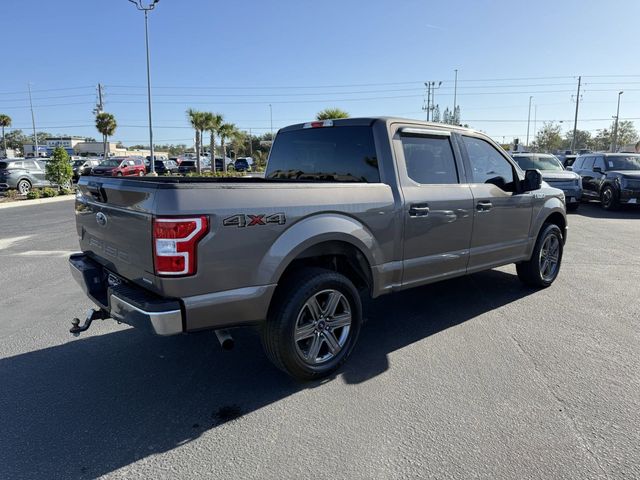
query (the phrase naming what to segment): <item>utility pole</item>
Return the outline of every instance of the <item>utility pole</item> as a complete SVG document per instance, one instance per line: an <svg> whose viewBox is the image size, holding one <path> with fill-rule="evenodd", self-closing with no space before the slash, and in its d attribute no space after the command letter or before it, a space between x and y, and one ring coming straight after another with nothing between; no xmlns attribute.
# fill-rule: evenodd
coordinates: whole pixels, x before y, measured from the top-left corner
<svg viewBox="0 0 640 480"><path fill-rule="evenodd" d="M453 108L453 113L455 119L456 104L457 98L457 85L458 69L455 69L454 91Z"/></svg>
<svg viewBox="0 0 640 480"><path fill-rule="evenodd" d="M97 113L101 113L104 111L103 98L103 88L101 84L99 82L98 87L98 95L99 99L97 107Z"/></svg>
<svg viewBox="0 0 640 480"><path fill-rule="evenodd" d="M35 118L33 108L31 90L31 84L32 83L28 82L28 86L29 98L31 114L33 131L34 137L35 149L34 158L37 158L39 155L38 139L37 136L35 122Z"/></svg>
<svg viewBox="0 0 640 480"><path fill-rule="evenodd" d="M528 150L529 146L529 134L530 128L531 108L531 104L533 96L529 97L528 115L527 126L526 143L526 147Z"/></svg>
<svg viewBox="0 0 640 480"><path fill-rule="evenodd" d="M611 152L615 152L617 149L618 133L619 113L620 107L620 103L621 95L625 92L621 91L618 93L617 112L615 118L615 123L614 130L613 139L611 147Z"/></svg>
<svg viewBox="0 0 640 480"><path fill-rule="evenodd" d="M575 147L577 131L577 126L579 107L580 96L581 80L581 76L579 76L578 81L576 100L576 104L574 121L573 138L572 136L571 148L572 154L575 150Z"/></svg>
<svg viewBox="0 0 640 480"><path fill-rule="evenodd" d="M537 126L536 128L537 120L537 106L538 105L534 104L534 109L533 134L534 142L535 142L537 131Z"/></svg>
<svg viewBox="0 0 640 480"><path fill-rule="evenodd" d="M252 147L252 131L250 127L249 132L249 145L250 155L248 156L252 157L253 152Z"/></svg>
<svg viewBox="0 0 640 480"><path fill-rule="evenodd" d="M274 140L273 135L273 121L272 108L272 104L269 104L270 114L270 125L271 135L271 139L272 145Z"/></svg>
<svg viewBox="0 0 640 480"><path fill-rule="evenodd" d="M436 87L436 81L429 81L424 83L427 88L427 104L426 108L427 116L427 121L430 121L433 117L433 111L435 108L435 92L436 88L440 88L442 81L438 81L438 86Z"/></svg>
<svg viewBox="0 0 640 480"><path fill-rule="evenodd" d="M423 103L423 105L422 110L426 112L426 121L429 121L430 103L430 95L431 87L430 82L425 82L424 84L427 90L427 97L426 102Z"/></svg>

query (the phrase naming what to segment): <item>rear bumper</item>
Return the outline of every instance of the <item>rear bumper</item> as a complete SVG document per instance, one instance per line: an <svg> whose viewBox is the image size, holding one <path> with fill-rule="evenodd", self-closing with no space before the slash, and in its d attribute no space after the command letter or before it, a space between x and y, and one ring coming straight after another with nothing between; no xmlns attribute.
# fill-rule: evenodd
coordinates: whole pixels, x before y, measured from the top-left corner
<svg viewBox="0 0 640 480"><path fill-rule="evenodd" d="M4 191L9 189L10 188L8 183L0 183L0 191Z"/></svg>
<svg viewBox="0 0 640 480"><path fill-rule="evenodd" d="M164 336L193 331L223 328L258 324L266 318L269 307L276 285L254 286L175 299L165 298L136 285L129 283L117 285L110 285L108 280L109 272L101 265L87 255L80 253L71 255L69 262L72 275L89 298L102 309L109 313L110 317L120 322Z"/></svg>
<svg viewBox="0 0 640 480"><path fill-rule="evenodd" d="M102 309L108 312L111 317L117 321L164 336L179 334L184 331L182 309L179 301L161 298L141 288L127 284L109 285L108 274L102 266L93 261L84 254L75 254L70 257L69 261L71 273L87 296Z"/></svg>

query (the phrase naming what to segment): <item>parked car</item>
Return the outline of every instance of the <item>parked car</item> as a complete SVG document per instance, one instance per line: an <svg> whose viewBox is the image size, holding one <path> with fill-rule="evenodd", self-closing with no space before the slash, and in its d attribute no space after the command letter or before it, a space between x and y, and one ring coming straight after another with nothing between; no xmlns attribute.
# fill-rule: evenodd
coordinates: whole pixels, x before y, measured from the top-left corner
<svg viewBox="0 0 640 480"><path fill-rule="evenodd" d="M234 169L239 172L250 172L251 170L251 166L247 160L246 158L239 158L235 161L234 165Z"/></svg>
<svg viewBox="0 0 640 480"><path fill-rule="evenodd" d="M113 157L103 161L97 166L92 168L91 175L98 176L144 176L147 171L142 158L134 157Z"/></svg>
<svg viewBox="0 0 640 480"><path fill-rule="evenodd" d="M76 335L88 328L92 320L109 318L166 335L213 329L223 347L233 344L227 328L259 324L266 354L277 366L296 378L309 380L327 376L345 362L353 349L363 322L361 294L373 297L512 263L523 283L540 288L551 286L559 273L567 230L564 193L543 183L539 170L522 171L510 156L485 134L459 127L393 118L355 118L294 125L280 129L273 143L265 178L197 178L147 177L126 181L80 177L76 221L82 253L70 256L71 273L97 307L81 326L76 318L70 331Z"/></svg>
<svg viewBox="0 0 640 480"><path fill-rule="evenodd" d="M45 178L45 162L33 159L24 159L5 159L0 161L0 190L15 189L23 195L29 193L35 187L45 187L53 185Z"/></svg>
<svg viewBox="0 0 640 480"><path fill-rule="evenodd" d="M585 198L600 200L603 208L607 210L613 210L624 204L636 205L640 204L640 154L622 153L593 153L578 156L571 169L582 177Z"/></svg>
<svg viewBox="0 0 640 480"><path fill-rule="evenodd" d="M72 165L73 177L73 181L77 181L81 175L87 175L91 173L92 168L96 167L100 164L101 160L99 159L76 159L78 160L73 160Z"/></svg>
<svg viewBox="0 0 640 480"><path fill-rule="evenodd" d="M562 189L565 195L567 209L574 211L578 209L582 195L583 190L581 177L574 172L566 170L560 161L556 156L548 154L532 153L524 153L520 154L513 154L513 158L523 170L534 169L540 170L544 180L552 187Z"/></svg>
<svg viewBox="0 0 640 480"><path fill-rule="evenodd" d="M154 165L155 172L159 175L172 174L176 174L179 172L179 168L176 162L172 160L155 160Z"/></svg>
<svg viewBox="0 0 640 480"><path fill-rule="evenodd" d="M197 170L196 165L196 161L194 160L182 160L182 161L179 165L178 169L178 173L184 175L198 171Z"/></svg>

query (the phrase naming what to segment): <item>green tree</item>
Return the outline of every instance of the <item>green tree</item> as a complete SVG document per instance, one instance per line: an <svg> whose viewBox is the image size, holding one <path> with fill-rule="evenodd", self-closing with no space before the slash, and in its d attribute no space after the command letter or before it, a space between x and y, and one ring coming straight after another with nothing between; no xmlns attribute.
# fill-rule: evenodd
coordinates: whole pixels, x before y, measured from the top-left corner
<svg viewBox="0 0 640 480"><path fill-rule="evenodd" d="M45 170L45 178L50 182L60 188L66 187L70 185L71 180L73 173L69 155L64 148L59 146L54 149L51 159L46 163Z"/></svg>
<svg viewBox="0 0 640 480"><path fill-rule="evenodd" d="M187 114L190 124L195 131L196 149L196 170L197 174L201 174L201 161L202 145L203 133L207 128L208 120L207 115L203 112L191 108L187 110Z"/></svg>
<svg viewBox="0 0 640 480"><path fill-rule="evenodd" d="M628 144L634 143L638 141L638 134L632 121L620 121L618 125L617 135L617 139L616 143L618 148ZM612 133L614 131L615 121L612 125L611 129Z"/></svg>
<svg viewBox="0 0 640 480"><path fill-rule="evenodd" d="M577 151L581 149L587 149L592 148L592 138L590 132L585 130L576 130L576 140L574 148ZM571 149L573 137L573 130L569 130L565 135L563 139L561 149L567 150Z"/></svg>
<svg viewBox="0 0 640 480"><path fill-rule="evenodd" d="M6 158L7 154L7 143L5 135L5 127L10 127L12 122L12 121L11 117L5 114L0 114L0 126L2 130L3 144L3 153Z"/></svg>
<svg viewBox="0 0 640 480"><path fill-rule="evenodd" d="M223 160L223 164L224 172L227 173L226 148L226 140L230 139L237 135L238 131L234 123L224 123L218 128L218 133L220 137L221 147Z"/></svg>
<svg viewBox="0 0 640 480"><path fill-rule="evenodd" d="M5 139L7 143L7 147L10 149L18 149L22 150L23 144L29 142L29 137L23 133L23 131L19 129L15 129L5 135Z"/></svg>
<svg viewBox="0 0 640 480"><path fill-rule="evenodd" d="M533 145L536 150L542 152L554 152L562 147L561 126L553 122L544 122L542 129L537 134Z"/></svg>
<svg viewBox="0 0 640 480"><path fill-rule="evenodd" d="M219 114L212 113L208 113L207 118L207 129L210 134L210 151L212 171L214 172L216 171L215 158L215 139L218 132L221 126L224 122L223 116Z"/></svg>
<svg viewBox="0 0 640 480"><path fill-rule="evenodd" d="M323 120L338 119L349 118L350 115L345 111L338 108L327 108L317 113L316 120Z"/></svg>
<svg viewBox="0 0 640 480"><path fill-rule="evenodd" d="M117 124L114 115L107 113L97 113L95 121L96 129L102 134L103 138L103 143L104 147L103 152L103 158L107 160L109 153L109 147L108 138L114 134L117 128Z"/></svg>

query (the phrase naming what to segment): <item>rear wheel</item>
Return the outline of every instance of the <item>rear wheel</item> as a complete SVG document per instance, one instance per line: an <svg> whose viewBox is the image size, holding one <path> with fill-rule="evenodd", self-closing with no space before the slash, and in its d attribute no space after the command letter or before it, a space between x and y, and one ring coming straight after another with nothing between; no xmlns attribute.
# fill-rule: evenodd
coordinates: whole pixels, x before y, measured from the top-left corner
<svg viewBox="0 0 640 480"><path fill-rule="evenodd" d="M284 284L280 286L262 333L263 346L268 357L276 366L299 380L311 380L326 377L346 361L356 342L362 322L362 310L360 297L353 283L342 274L329 270L318 268L307 268L291 276Z"/></svg>
<svg viewBox="0 0 640 480"><path fill-rule="evenodd" d="M613 187L608 185L603 188L601 195L601 203L602 207L606 210L614 210L619 208L619 202L617 194Z"/></svg>
<svg viewBox="0 0 640 480"><path fill-rule="evenodd" d="M28 194L31 190L32 189L32 185L30 181L26 179L21 179L17 184L16 188L20 194L24 195Z"/></svg>
<svg viewBox="0 0 640 480"><path fill-rule="evenodd" d="M123 173L122 172L118 172L116 175L116 176L121 177L123 176Z"/></svg>
<svg viewBox="0 0 640 480"><path fill-rule="evenodd" d="M139 171L138 174L138 176L144 176L145 174L143 171Z"/></svg>
<svg viewBox="0 0 640 480"><path fill-rule="evenodd" d="M561 264L563 251L563 239L561 230L556 224L544 224L539 235L531 257L528 261L517 263L516 268L519 279L524 283L529 286L540 288L545 288L551 285L556 278L559 272Z"/></svg>

